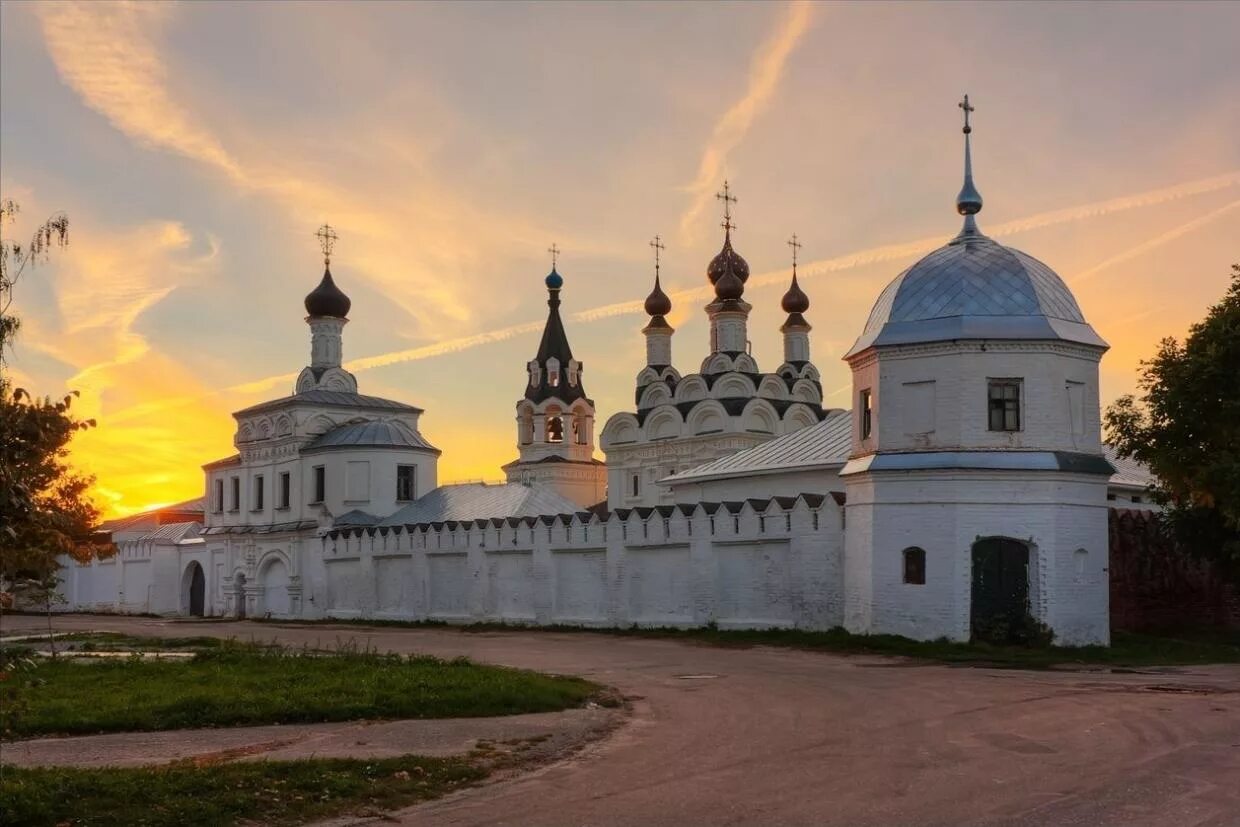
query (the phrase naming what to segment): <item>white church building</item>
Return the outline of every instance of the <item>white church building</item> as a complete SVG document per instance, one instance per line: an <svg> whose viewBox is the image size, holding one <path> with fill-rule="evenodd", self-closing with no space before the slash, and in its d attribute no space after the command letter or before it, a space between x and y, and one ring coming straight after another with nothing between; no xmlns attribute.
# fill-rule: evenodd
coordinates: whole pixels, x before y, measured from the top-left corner
<svg viewBox="0 0 1240 827"><path fill-rule="evenodd" d="M716 297L706 306L711 336L696 373L680 373L672 357L671 303L658 278L646 302L646 363L637 373L634 410L611 414L599 435L606 463L595 457L595 409L559 313L564 280L552 262L546 327L515 408L517 458L503 467L508 483L437 485L438 450L420 433L420 408L358 393L357 379L342 367L342 338L352 304L330 275L331 228L320 230L328 266L305 302L312 354L291 395L236 411L236 454L204 465L204 499L164 519L142 515L110 525L117 555L85 564L65 561L62 592L72 610L289 618L369 618L534 624L832 628L966 641L984 624L1026 613L1051 628L1060 644L1108 643L1108 501L1139 501L1148 480L1128 463L1118 475L1100 439L1098 367L1107 345L1089 325L1065 283L1045 263L984 236L976 220L983 202L973 183L966 97L964 186L957 199L961 232L897 276L882 292L845 359L853 375L850 409L824 409L819 372L811 360L807 297L794 275L782 300L784 349L779 367L764 373L748 344L747 263L733 247L732 197L725 183L723 248L706 269Z"/></svg>

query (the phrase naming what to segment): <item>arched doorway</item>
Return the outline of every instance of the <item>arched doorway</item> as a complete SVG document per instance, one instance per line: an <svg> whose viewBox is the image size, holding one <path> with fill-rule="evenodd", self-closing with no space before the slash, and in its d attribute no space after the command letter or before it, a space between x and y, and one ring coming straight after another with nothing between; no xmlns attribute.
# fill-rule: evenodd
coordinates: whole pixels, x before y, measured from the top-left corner
<svg viewBox="0 0 1240 827"><path fill-rule="evenodd" d="M993 537L975 541L972 550L971 635L974 639L1006 642L1024 626L1029 612L1029 548L1025 543L1009 538Z"/></svg>
<svg viewBox="0 0 1240 827"><path fill-rule="evenodd" d="M188 615L198 617L205 616L205 574L201 565L196 561L192 561L186 569L184 577L184 588L183 603L186 607Z"/></svg>
<svg viewBox="0 0 1240 827"><path fill-rule="evenodd" d="M261 571L260 578L262 603L259 610L262 614L280 617L287 616L290 612L290 601L288 589L290 581L288 567L280 557L272 557Z"/></svg>

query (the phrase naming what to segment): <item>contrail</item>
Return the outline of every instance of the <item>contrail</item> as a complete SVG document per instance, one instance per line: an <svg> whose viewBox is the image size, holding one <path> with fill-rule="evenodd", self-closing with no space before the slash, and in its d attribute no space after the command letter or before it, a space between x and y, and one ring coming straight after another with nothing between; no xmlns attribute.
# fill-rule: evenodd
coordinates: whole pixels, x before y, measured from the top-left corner
<svg viewBox="0 0 1240 827"><path fill-rule="evenodd" d="M812 5L806 0L798 0L789 5L782 23L773 35L755 54L751 62L745 95L731 106L716 123L709 142L703 151L695 179L687 188L693 195L693 202L680 221L681 236L688 236L691 227L710 201L729 152L742 141L759 113L776 91L788 58L809 26Z"/></svg>
<svg viewBox="0 0 1240 827"><path fill-rule="evenodd" d="M1240 206L1240 198L1227 204L1211 212L1187 222L1114 256L1078 274L1070 280L1074 285L1093 277L1103 270L1132 259L1198 228L1216 219Z"/></svg>
<svg viewBox="0 0 1240 827"><path fill-rule="evenodd" d="M1005 236L1025 231L1163 203L1240 185L1240 170L1217 176L1112 199L1032 215L985 229L990 236ZM420 347L360 358L346 363L347 370L358 371L441 356L540 330L544 321L540 319ZM905 258L930 252L943 244L944 235L880 246L800 265L799 273L809 276L841 271L874 263ZM156 411L185 405L226 392L255 393L293 382L297 374L290 373L252 381L201 396L173 398L164 403L152 403L127 409L107 418L112 421L122 421ZM1221 216L1237 206L1240 202L1231 203L1163 234L1077 275L1075 281L1091 277L1097 272L1173 239ZM643 312L643 301L636 300L599 306L569 315L572 321L586 322ZM758 287L783 283L789 271L783 269L750 277L747 287ZM708 284L671 293L674 300L706 299L713 293Z"/></svg>

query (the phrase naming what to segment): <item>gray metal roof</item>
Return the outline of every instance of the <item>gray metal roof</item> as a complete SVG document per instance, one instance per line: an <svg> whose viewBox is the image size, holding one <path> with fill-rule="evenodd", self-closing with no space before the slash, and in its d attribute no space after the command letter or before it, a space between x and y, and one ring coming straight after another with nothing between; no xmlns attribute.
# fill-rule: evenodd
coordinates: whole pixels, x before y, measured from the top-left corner
<svg viewBox="0 0 1240 827"><path fill-rule="evenodd" d="M346 423L321 434L302 449L303 453L321 450L371 447L412 449L439 452L416 431L401 422L390 420L375 420L363 422Z"/></svg>
<svg viewBox="0 0 1240 827"><path fill-rule="evenodd" d="M1023 471L1034 472L1053 471L1111 476L1116 469L1103 457L1096 454L1060 451L1037 451L985 450L963 451L944 450L869 454L849 461L839 474L845 476L870 471L976 470Z"/></svg>
<svg viewBox="0 0 1240 827"><path fill-rule="evenodd" d="M468 483L455 485L440 486L381 521L381 525L398 525L511 517L571 514L583 511L581 507L550 489L536 485Z"/></svg>
<svg viewBox="0 0 1240 827"><path fill-rule="evenodd" d="M776 438L762 444L718 459L667 478L665 482L672 485L749 474L843 464L847 460L851 445L851 413L846 410L831 410L822 421L814 425Z"/></svg>
<svg viewBox="0 0 1240 827"><path fill-rule="evenodd" d="M878 297L861 336L846 355L850 356L871 346L907 344L958 339L1036 339L1065 340L1103 347L1107 346L1087 322L1068 287L1047 265L1018 250L1006 247L979 233L963 234L915 263L894 279Z"/></svg>
<svg viewBox="0 0 1240 827"><path fill-rule="evenodd" d="M1118 487L1139 488L1143 489L1157 482L1155 477L1145 465L1134 459L1119 457L1114 447L1110 445L1104 445L1103 450L1106 457L1116 469L1116 474L1110 479L1110 484Z"/></svg>
<svg viewBox="0 0 1240 827"><path fill-rule="evenodd" d="M395 410L422 413L421 409L404 403L382 398L341 391L313 389L303 392L262 403L235 412L234 417L297 404L310 404L322 406L364 408L374 410Z"/></svg>

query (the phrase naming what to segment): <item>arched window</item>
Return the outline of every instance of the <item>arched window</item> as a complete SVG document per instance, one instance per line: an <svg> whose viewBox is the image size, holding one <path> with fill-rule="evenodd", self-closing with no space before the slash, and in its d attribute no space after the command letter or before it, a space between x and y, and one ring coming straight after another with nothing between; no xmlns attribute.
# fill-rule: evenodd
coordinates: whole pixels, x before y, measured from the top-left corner
<svg viewBox="0 0 1240 827"><path fill-rule="evenodd" d="M908 547L903 552L903 582L909 584L924 585L926 572L926 555L925 550L919 547Z"/></svg>

